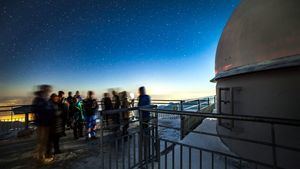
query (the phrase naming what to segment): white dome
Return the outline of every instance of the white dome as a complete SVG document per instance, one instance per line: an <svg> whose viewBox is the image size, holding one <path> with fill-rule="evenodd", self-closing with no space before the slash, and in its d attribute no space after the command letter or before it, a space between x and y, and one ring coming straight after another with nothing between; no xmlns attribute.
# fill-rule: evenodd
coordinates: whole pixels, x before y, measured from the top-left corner
<svg viewBox="0 0 300 169"><path fill-rule="evenodd" d="M215 68L216 74L228 71L229 70L243 66L255 64L271 60L300 54L300 0L242 0L240 4L231 17L223 31L221 38L219 42L216 54Z"/></svg>

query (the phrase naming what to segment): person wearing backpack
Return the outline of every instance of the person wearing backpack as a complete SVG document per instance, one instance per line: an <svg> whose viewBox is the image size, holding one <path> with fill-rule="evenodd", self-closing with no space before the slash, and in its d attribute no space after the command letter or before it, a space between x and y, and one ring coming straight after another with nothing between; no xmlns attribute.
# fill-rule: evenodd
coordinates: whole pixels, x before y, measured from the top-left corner
<svg viewBox="0 0 300 169"><path fill-rule="evenodd" d="M50 96L49 105L50 103L51 113L53 116L53 118L50 129L50 134L47 151L47 154L51 154L52 150L52 146L54 149L54 154L59 154L61 153L60 146L60 137L64 136L65 134L64 127L63 107L61 107L60 101L58 95L54 93Z"/></svg>
<svg viewBox="0 0 300 169"><path fill-rule="evenodd" d="M113 99L112 97L113 105L113 109L120 109L121 103L119 95L119 93L115 91L112 91ZM114 113L116 114L112 114L112 118L113 122L116 126L114 129L115 131L119 131L120 129L120 114L118 113Z"/></svg>
<svg viewBox="0 0 300 169"><path fill-rule="evenodd" d="M72 112L73 114L72 110L71 110L74 103L73 102L74 98L73 100L72 92L70 90L68 93L68 98L67 96L66 100L68 104L68 111L66 117L67 129L72 128L72 117L73 115Z"/></svg>
<svg viewBox="0 0 300 169"><path fill-rule="evenodd" d="M111 99L109 93L104 93L104 96L102 100L102 109L103 111L108 110L112 110L113 108L112 100ZM112 120L112 118L110 114L102 114L102 116L103 120L107 123L105 124L110 124Z"/></svg>
<svg viewBox="0 0 300 169"><path fill-rule="evenodd" d="M75 95L73 96L78 99L80 100L78 101L82 101L83 100L81 96L79 91L76 91Z"/></svg>
<svg viewBox="0 0 300 169"><path fill-rule="evenodd" d="M92 91L88 91L87 96L87 97L83 102L84 111L86 124L87 134L87 140L90 139L96 139L96 112L97 112L99 107L96 99L94 99L94 94Z"/></svg>
<svg viewBox="0 0 300 169"><path fill-rule="evenodd" d="M123 112L121 117L122 117L123 124L122 133L123 135L127 135L128 133L129 124L130 120L130 111L125 111L127 112ZM120 93L121 97L121 108L124 109L128 109L130 106L130 101L129 103L127 93L128 92L124 91Z"/></svg>
<svg viewBox="0 0 300 169"><path fill-rule="evenodd" d="M68 103L66 98L64 97L65 93L63 91L59 91L58 94L59 102L59 106L62 111L62 113L61 118L63 119L62 126L63 132L63 136L66 136L65 129L66 123L67 125L67 120L69 108L69 103Z"/></svg>
<svg viewBox="0 0 300 169"><path fill-rule="evenodd" d="M78 139L79 137L83 137L83 127L85 118L84 117L83 103L77 98L73 98L72 113L73 111L72 117L73 125L73 129L74 139Z"/></svg>
<svg viewBox="0 0 300 169"><path fill-rule="evenodd" d="M144 153L144 159L146 159L148 158L148 154L150 150L149 151L150 137L149 125L150 117L150 112L148 111L141 111L140 117L143 123L142 124L143 133L142 137ZM138 107L144 107L144 108L151 105L151 98L150 96L146 94L146 90L144 86L143 86L139 88L139 94L140 94L138 98Z"/></svg>
<svg viewBox="0 0 300 169"><path fill-rule="evenodd" d="M39 85L39 90L34 93L35 97L32 104L32 113L34 113L35 117L35 123L37 127L36 133L37 131L36 157L40 162L47 163L53 161L53 159L47 152L47 148L49 141L50 143L49 137L50 139L50 128L53 121L53 116L48 100L49 95L52 91L52 87L49 85Z"/></svg>

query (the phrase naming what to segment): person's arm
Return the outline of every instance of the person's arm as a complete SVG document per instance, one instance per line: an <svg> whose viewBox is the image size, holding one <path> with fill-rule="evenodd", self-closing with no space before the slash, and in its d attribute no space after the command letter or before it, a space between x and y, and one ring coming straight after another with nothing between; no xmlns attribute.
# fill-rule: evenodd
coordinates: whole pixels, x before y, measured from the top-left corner
<svg viewBox="0 0 300 169"><path fill-rule="evenodd" d="M97 111L99 108L99 104L98 106L97 100L95 100L96 108Z"/></svg>
<svg viewBox="0 0 300 169"><path fill-rule="evenodd" d="M147 98L147 105L151 105L151 97L149 95Z"/></svg>
<svg viewBox="0 0 300 169"><path fill-rule="evenodd" d="M138 107L142 106L141 105L141 97L138 97Z"/></svg>
<svg viewBox="0 0 300 169"><path fill-rule="evenodd" d="M101 109L104 110L105 110L105 103L104 98L102 99L100 105L101 103Z"/></svg>
<svg viewBox="0 0 300 169"><path fill-rule="evenodd" d="M93 109L94 113L98 113L97 112L99 108L99 106L96 99L94 99L93 102Z"/></svg>
<svg viewBox="0 0 300 169"><path fill-rule="evenodd" d="M86 116L86 104L84 100L82 102L82 107L83 115Z"/></svg>

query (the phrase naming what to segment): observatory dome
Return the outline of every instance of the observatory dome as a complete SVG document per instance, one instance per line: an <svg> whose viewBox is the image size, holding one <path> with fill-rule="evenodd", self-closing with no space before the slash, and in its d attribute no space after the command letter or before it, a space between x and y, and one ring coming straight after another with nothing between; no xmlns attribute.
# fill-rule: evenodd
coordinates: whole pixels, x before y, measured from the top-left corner
<svg viewBox="0 0 300 169"><path fill-rule="evenodd" d="M224 29L217 48L215 64L216 79L220 73L221 74L245 67L260 65L262 63L268 63L278 59L289 58L294 58L298 57L298 62L299 64L300 44L300 0L243 0L234 12ZM245 69L243 73L248 72Z"/></svg>

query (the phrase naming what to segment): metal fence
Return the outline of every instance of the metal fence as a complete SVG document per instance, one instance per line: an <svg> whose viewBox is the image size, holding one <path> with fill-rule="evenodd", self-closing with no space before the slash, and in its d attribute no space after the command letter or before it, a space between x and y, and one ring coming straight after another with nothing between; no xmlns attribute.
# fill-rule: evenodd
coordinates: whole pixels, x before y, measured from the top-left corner
<svg viewBox="0 0 300 169"><path fill-rule="evenodd" d="M278 155L278 149L284 149L296 153L300 153L299 147L293 147L289 145L284 145L276 143L276 134L274 127L278 125L300 127L300 120L277 118L250 116L228 115L205 113L190 111L163 110L156 107L147 108L142 108L123 109L111 111L103 111L102 114L122 113L128 111L138 111L138 116L136 121L128 122L132 124L136 123L137 128L126 135L114 136L109 139L105 139L104 135L105 127L101 128L100 147L102 164L102 168L181 168L201 168L205 169L208 168L217 169L221 168L225 169L242 168L256 169L265 168L274 168L279 169L287 167L277 165ZM271 142L254 140L255 139L236 137L202 131L191 130L190 133L244 142L247 143L252 143L269 147L272 151L271 159L272 163L259 161L261 160L250 159L230 153L184 143L180 141L160 137L159 128L171 128L175 130L180 130L182 129L158 124L159 114L165 114L185 116L194 116L203 118L222 119L227 119L237 121L259 123L266 124L269 128L271 138ZM144 110L152 113L151 120L144 120L140 118ZM120 125L125 125L121 120ZM244 148L247 152L247 147Z"/></svg>
<svg viewBox="0 0 300 169"><path fill-rule="evenodd" d="M1 136L6 135L13 131L18 131L23 129L29 126L30 121L33 120L33 115L27 110L30 109L30 105L11 105L9 106L0 106L0 139L1 137Z"/></svg>
<svg viewBox="0 0 300 169"><path fill-rule="evenodd" d="M194 99L181 100L161 99L157 99L151 100L151 104L154 105L158 106L159 109L170 110L180 110L199 111L203 108L207 106L215 103L215 96L208 96L210 97L206 97ZM179 116L177 115L163 114L159 114L159 118L176 118ZM137 107L138 99L133 99L132 98L131 103L134 103L130 106L134 107ZM102 101L98 101L99 106L100 105L104 105ZM100 110L101 112L101 107Z"/></svg>
<svg viewBox="0 0 300 169"><path fill-rule="evenodd" d="M221 169L246 168L252 169L273 168L279 169L288 168L278 163L278 160L283 157L279 150L291 151L299 157L300 153L300 146L295 146L288 144L283 144L276 141L280 136L277 132L276 127L281 126L294 127L299 133L300 119L293 119L277 118L254 116L230 115L206 113L198 110L197 106L208 105L212 103L211 99L205 103L200 101L200 104L193 104L199 102L194 100L186 101L186 107L191 106L195 106L189 110L182 109L176 110L160 109L159 104L149 107L135 107L127 109L122 109L107 111L99 111L99 115L113 114L117 114L121 117L123 113L130 111L133 115L130 120L121 119L117 124L111 124L100 117L100 144L101 162L102 168L162 168L166 169L171 168L204 168ZM268 147L271 153L268 158L272 161L262 161L258 159L251 159L228 152L224 152L203 146L197 146L178 140L162 137L159 131L163 128L168 128L179 131L183 128L166 125L159 123L159 119L165 117L171 117L173 116L196 117L204 119L230 120L248 123L256 123L264 124L265 129L267 129L271 138L270 141L239 137L190 129L187 129L189 133L202 136L206 136L254 144L258 147L263 146ZM114 128L122 129L127 123L129 126L129 134L124 134L114 131ZM2 112L7 111L12 113L12 109L19 106L0 106ZM151 117L148 121L140 118L145 111L151 112ZM13 114L10 115L9 130L23 127L13 127ZM184 104L179 104L179 106L184 107ZM243 147L247 151L247 146ZM293 160L293 158L288 158L288 160ZM193 108L197 107L196 112ZM292 168L298 168L296 165Z"/></svg>
<svg viewBox="0 0 300 169"><path fill-rule="evenodd" d="M30 113L30 109L31 105L9 105L5 106L0 106L0 138L5 135L9 134L13 131L18 131L28 127L33 119L33 115L31 114ZM209 98L194 99L193 102L190 100L152 100L153 105L157 105L158 106L162 109L169 110L181 110L181 108L185 109L186 110L196 107L202 107L206 106L208 102L214 100L213 96ZM178 119L181 117L177 115L163 114L159 114L160 118L174 119ZM135 119L136 113L136 112L132 111L131 116L131 118L137 120ZM134 103L133 107L138 105L137 104L138 100L134 98L133 103ZM103 102L99 101L98 102L100 108L99 111L101 111L101 107L102 103ZM194 100L199 100L197 101ZM100 120L99 118L98 121Z"/></svg>

